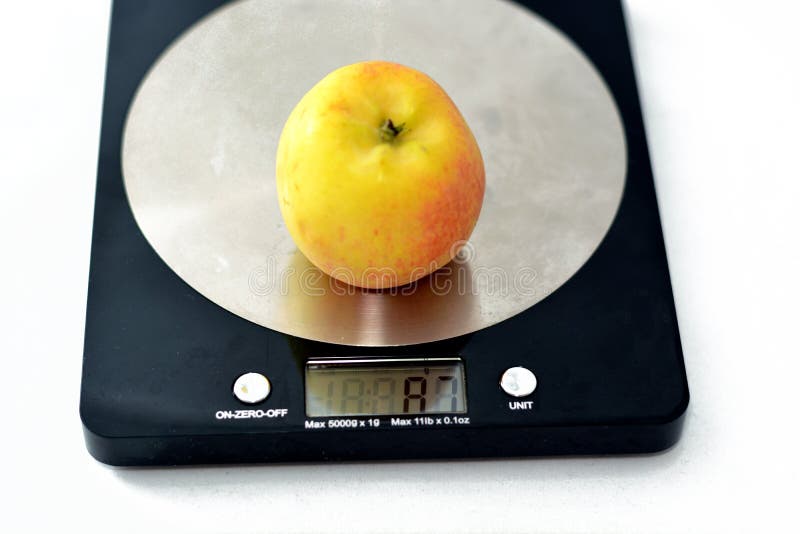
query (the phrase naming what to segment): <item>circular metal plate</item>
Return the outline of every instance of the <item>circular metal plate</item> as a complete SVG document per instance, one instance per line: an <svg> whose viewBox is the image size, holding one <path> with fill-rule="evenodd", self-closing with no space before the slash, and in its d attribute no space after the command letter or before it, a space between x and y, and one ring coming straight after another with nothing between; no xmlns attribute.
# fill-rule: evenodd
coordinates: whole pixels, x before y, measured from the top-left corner
<svg viewBox="0 0 800 534"><path fill-rule="evenodd" d="M265 327L309 339L342 344L382 346L428 342L457 336L493 325L534 305L569 279L592 254L608 230L620 202L626 171L626 145L617 107L602 80L585 56L563 35L530 11L505 1L421 0L386 1L336 0L246 0L221 8L185 32L160 58L143 81L129 111L123 141L123 173L130 204L142 232L162 259L192 287L224 308ZM315 269L296 249L283 224L276 198L274 172L277 143L284 121L304 93L335 67L369 59L382 59L405 64L429 74L447 90L471 126L484 156L487 175L486 200L474 233L458 260L412 287L390 292L368 292L340 285Z"/></svg>

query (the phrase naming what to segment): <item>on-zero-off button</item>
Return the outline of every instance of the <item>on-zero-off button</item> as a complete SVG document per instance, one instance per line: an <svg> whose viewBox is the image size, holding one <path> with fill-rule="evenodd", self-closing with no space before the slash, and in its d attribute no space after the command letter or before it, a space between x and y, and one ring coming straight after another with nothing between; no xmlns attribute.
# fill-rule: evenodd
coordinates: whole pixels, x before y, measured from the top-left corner
<svg viewBox="0 0 800 534"><path fill-rule="evenodd" d="M537 386L537 380L535 375L528 369L524 367L513 367L506 370L502 376L500 383L503 390L508 394L515 397L524 397L533 393Z"/></svg>
<svg viewBox="0 0 800 534"><path fill-rule="evenodd" d="M263 375L259 373L250 372L239 376L235 382L233 388L233 394L239 400L247 404L255 404L260 402L267 398L271 391L271 385L268 379Z"/></svg>

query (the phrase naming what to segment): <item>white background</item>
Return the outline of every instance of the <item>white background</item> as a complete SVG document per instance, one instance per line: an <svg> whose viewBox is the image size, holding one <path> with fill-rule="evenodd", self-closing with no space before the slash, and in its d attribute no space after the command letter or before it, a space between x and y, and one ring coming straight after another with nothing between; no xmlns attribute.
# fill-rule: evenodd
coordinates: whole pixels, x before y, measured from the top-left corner
<svg viewBox="0 0 800 534"><path fill-rule="evenodd" d="M738 2L630 0L628 10L692 396L683 439L665 454L637 457L142 469L113 469L95 462L84 450L78 407L84 315L109 7L105 1L4 2L0 24L0 323L2 434L0 441L0 532L24 532L80 526L84 532L234 532L281 531L402 532L711 532L798 531L798 376L800 372L800 163L800 12L793 1Z"/></svg>

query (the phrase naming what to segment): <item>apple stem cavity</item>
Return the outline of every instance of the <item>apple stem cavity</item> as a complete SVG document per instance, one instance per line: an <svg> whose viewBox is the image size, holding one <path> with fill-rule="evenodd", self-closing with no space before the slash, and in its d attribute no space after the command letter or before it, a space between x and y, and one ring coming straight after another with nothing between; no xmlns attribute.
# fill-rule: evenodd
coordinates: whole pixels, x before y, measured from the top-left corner
<svg viewBox="0 0 800 534"><path fill-rule="evenodd" d="M391 119L387 119L382 125L379 130L382 141L387 142L392 142L403 130L405 124L395 125Z"/></svg>

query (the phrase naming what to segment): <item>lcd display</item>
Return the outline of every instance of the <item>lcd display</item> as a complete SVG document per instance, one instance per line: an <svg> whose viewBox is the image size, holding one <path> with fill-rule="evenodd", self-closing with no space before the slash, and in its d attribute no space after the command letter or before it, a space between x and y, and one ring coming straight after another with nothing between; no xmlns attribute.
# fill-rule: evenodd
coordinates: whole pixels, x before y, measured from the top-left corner
<svg viewBox="0 0 800 534"><path fill-rule="evenodd" d="M456 359L390 360L376 359L328 360L310 360L306 366L306 413L308 417L367 415L385 415L449 413L466 413L466 402L463 361Z"/></svg>

